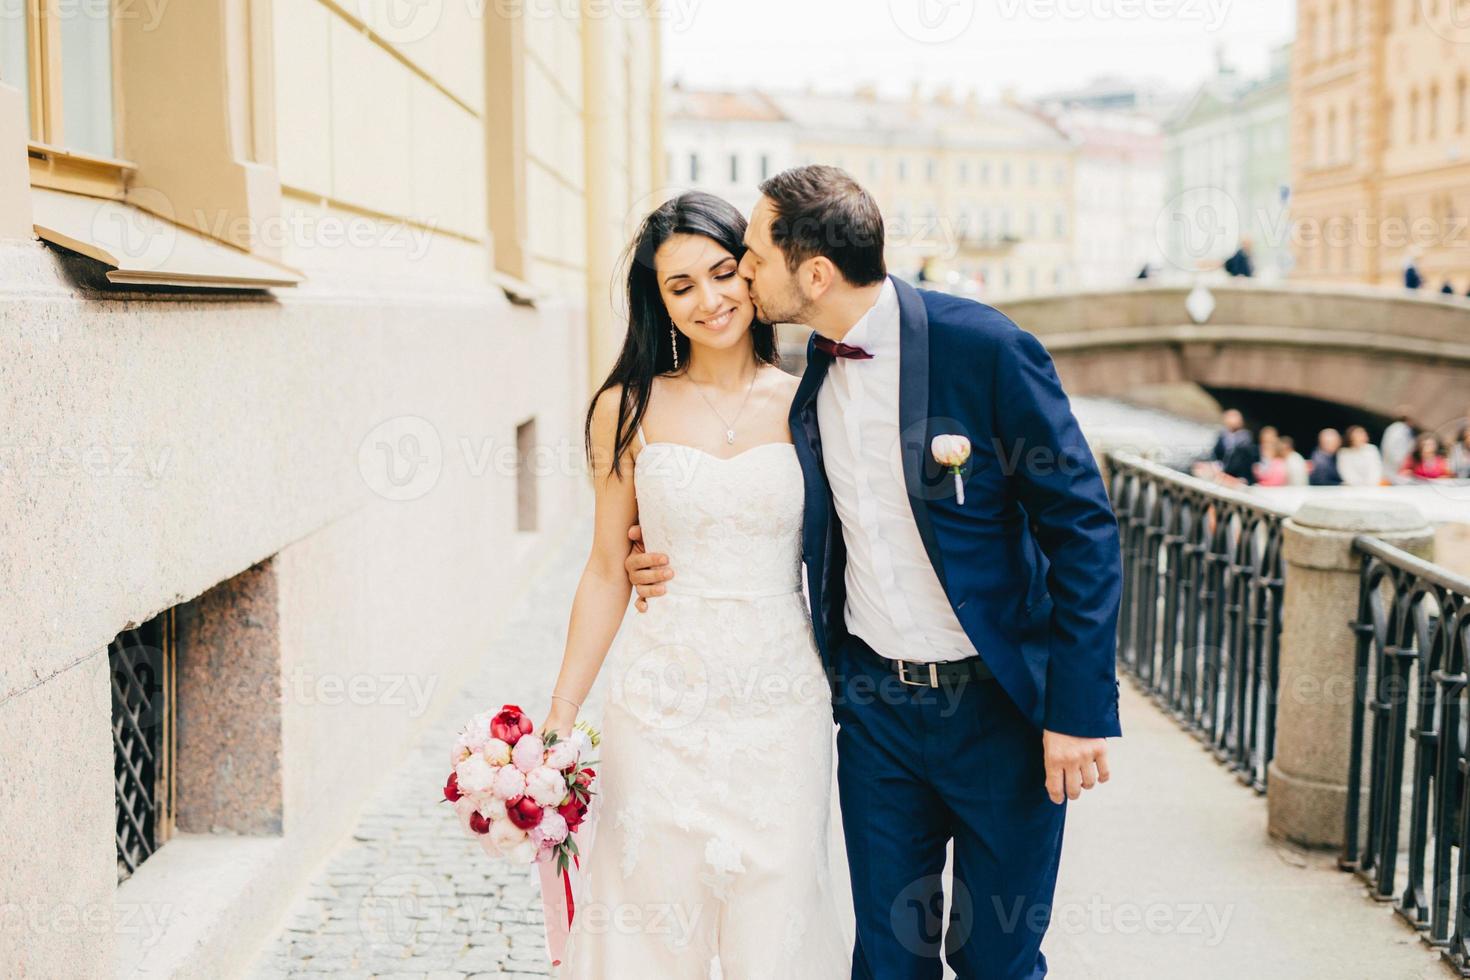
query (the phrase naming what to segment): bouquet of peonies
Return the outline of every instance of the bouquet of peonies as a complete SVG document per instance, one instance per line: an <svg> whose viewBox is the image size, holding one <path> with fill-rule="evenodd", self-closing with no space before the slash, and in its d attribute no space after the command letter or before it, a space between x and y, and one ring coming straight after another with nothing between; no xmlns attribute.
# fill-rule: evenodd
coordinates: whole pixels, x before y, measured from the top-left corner
<svg viewBox="0 0 1470 980"><path fill-rule="evenodd" d="M586 818L595 792L596 773L586 756L601 741L597 731L579 721L570 738L561 741L555 731L537 736L528 717L516 705L506 705L498 712L484 712L471 719L457 737L450 756L453 769L444 788L444 796L454 807L466 832L473 836L488 855L523 863L554 863L564 876L579 854L575 834Z"/></svg>

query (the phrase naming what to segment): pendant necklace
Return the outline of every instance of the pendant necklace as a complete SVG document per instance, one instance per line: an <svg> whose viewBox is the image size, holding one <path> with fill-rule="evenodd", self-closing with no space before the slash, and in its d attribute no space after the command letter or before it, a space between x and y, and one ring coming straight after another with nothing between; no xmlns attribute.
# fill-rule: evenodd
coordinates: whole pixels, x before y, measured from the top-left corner
<svg viewBox="0 0 1470 980"><path fill-rule="evenodd" d="M704 393L701 386L691 378L690 381L695 387L700 396L717 416L725 426L725 437L727 444L733 445L736 439L736 433L733 422L727 422L722 414L715 407ZM753 372L747 391L739 409L736 414L734 422L738 420L744 409L752 391L755 377L759 369L758 365Z"/></svg>

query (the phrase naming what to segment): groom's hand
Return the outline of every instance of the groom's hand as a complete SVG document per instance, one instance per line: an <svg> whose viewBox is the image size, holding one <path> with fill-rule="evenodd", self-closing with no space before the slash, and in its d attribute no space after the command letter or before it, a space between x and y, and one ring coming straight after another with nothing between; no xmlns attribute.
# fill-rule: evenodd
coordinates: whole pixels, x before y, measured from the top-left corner
<svg viewBox="0 0 1470 980"><path fill-rule="evenodd" d="M661 553L648 553L644 550L640 525L635 524L629 530L629 537L634 546L625 561L626 571L639 596L634 607L641 613L647 611L649 597L661 595L666 591L662 583L673 577L674 571L668 567L668 556Z"/></svg>
<svg viewBox="0 0 1470 980"><path fill-rule="evenodd" d="M1110 775L1106 757L1106 739L1079 737L1043 730L1043 745L1047 793L1054 803L1061 804L1065 798L1075 800L1079 798L1083 789L1091 789L1099 782L1107 782Z"/></svg>

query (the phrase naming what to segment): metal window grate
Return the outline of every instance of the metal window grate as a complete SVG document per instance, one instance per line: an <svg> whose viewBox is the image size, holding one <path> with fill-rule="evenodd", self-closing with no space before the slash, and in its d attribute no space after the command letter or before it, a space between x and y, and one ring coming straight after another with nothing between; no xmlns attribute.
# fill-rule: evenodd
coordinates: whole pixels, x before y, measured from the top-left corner
<svg viewBox="0 0 1470 980"><path fill-rule="evenodd" d="M172 780L175 650L174 609L169 609L135 629L123 631L109 646L113 738L118 882L127 878L169 837L172 826Z"/></svg>

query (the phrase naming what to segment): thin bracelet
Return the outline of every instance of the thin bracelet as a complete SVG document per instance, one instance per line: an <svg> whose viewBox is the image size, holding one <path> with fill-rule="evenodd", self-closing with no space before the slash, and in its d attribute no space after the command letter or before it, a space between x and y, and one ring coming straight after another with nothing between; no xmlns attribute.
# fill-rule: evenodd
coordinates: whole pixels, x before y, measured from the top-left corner
<svg viewBox="0 0 1470 980"><path fill-rule="evenodd" d="M579 710L580 710L581 706L580 704L565 697L557 694L552 694L550 698L561 700L571 704Z"/></svg>

